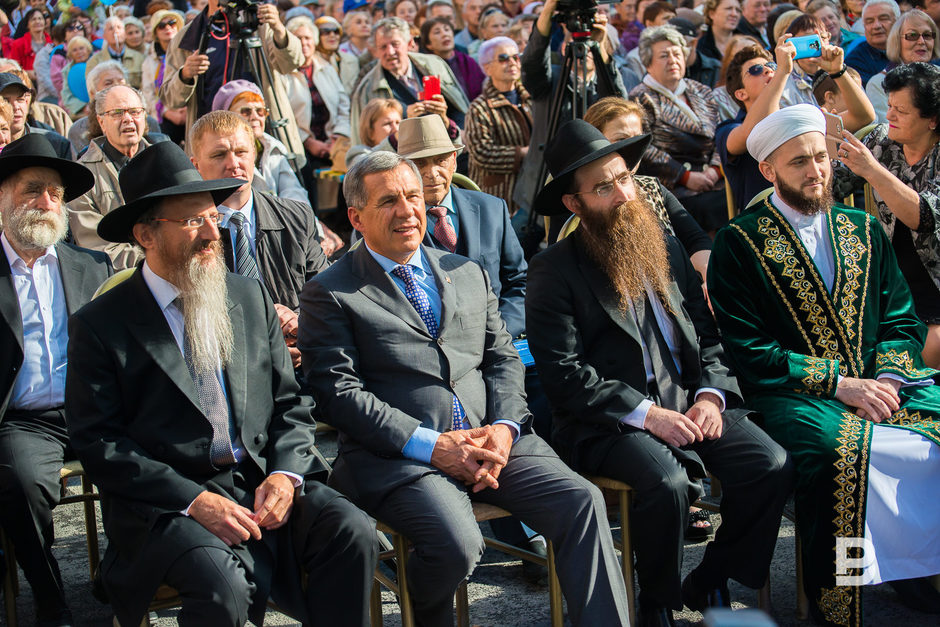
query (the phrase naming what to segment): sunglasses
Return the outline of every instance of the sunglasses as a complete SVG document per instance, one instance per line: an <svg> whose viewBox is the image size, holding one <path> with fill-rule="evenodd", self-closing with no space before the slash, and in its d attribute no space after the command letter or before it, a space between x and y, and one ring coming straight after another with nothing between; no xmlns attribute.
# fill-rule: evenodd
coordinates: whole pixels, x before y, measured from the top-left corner
<svg viewBox="0 0 940 627"><path fill-rule="evenodd" d="M922 33L914 32L908 32L903 35L903 38L908 42L917 42L922 37L925 41L934 41L935 37L934 32L926 32Z"/></svg>
<svg viewBox="0 0 940 627"><path fill-rule="evenodd" d="M157 29L161 29L176 25L176 20L170 19L168 19L157 24Z"/></svg>
<svg viewBox="0 0 940 627"><path fill-rule="evenodd" d="M768 62L761 64L756 64L749 67L747 71L749 75L754 76L759 76L764 73L765 68L775 71L777 68L777 64L773 62Z"/></svg>
<svg viewBox="0 0 940 627"><path fill-rule="evenodd" d="M78 30L84 31L84 25L80 23L73 23L68 26L68 30L71 31L80 31Z"/></svg>
<svg viewBox="0 0 940 627"><path fill-rule="evenodd" d="M500 63L507 63L513 61L520 62L521 58L521 54L519 53L514 54L510 55L510 54L503 53L496 56L496 60Z"/></svg>
<svg viewBox="0 0 940 627"><path fill-rule="evenodd" d="M262 118L266 117L268 113L267 108L262 106L256 107L247 106L239 109L240 115L245 118L249 118L253 113L257 115Z"/></svg>
<svg viewBox="0 0 940 627"><path fill-rule="evenodd" d="M332 27L323 27L319 28L319 35L335 34L339 34L339 29Z"/></svg>

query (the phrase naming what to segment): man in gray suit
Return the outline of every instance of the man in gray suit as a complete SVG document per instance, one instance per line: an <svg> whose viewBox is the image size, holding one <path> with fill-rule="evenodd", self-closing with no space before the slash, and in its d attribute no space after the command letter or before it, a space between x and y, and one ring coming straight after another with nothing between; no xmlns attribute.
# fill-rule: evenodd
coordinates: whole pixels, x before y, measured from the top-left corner
<svg viewBox="0 0 940 627"><path fill-rule="evenodd" d="M523 367L498 312L498 302L485 271L464 257L422 246L426 222L421 180L415 164L395 154L377 151L360 160L347 174L344 184L351 224L362 234L365 243L309 282L302 291L299 339L305 374L330 423L340 430L340 448L331 482L367 512L405 534L416 547L407 565L417 621L423 625L452 625L453 596L458 584L472 572L485 547L472 513L471 500L502 506L557 545L558 574L573 624L627 625L625 588L614 552L600 492L565 466L543 440L532 434L523 391Z"/></svg>

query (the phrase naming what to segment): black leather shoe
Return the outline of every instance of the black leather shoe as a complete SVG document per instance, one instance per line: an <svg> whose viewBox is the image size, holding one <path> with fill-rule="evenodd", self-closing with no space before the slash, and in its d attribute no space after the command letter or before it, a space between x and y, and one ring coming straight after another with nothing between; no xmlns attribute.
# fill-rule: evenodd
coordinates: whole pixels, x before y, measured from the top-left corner
<svg viewBox="0 0 940 627"><path fill-rule="evenodd" d="M522 563L523 575L526 580L533 585L544 586L548 586L548 572L547 567L523 559ZM547 558L547 546L544 539L541 535L537 535L529 540L528 550L541 556Z"/></svg>
<svg viewBox="0 0 940 627"><path fill-rule="evenodd" d="M919 611L932 614L940 614L940 591L933 587L928 578L915 578L888 582L898 594L902 603L906 606Z"/></svg>
<svg viewBox="0 0 940 627"><path fill-rule="evenodd" d="M638 613L637 622L639 627L674 627L674 621L672 611L667 608L655 606L646 607L641 603Z"/></svg>
<svg viewBox="0 0 940 627"><path fill-rule="evenodd" d="M723 583L719 586L708 589L700 589L692 582L692 573L683 581L682 588L682 599L684 604L692 610L702 612L706 609L712 607L731 607L731 601L727 583Z"/></svg>

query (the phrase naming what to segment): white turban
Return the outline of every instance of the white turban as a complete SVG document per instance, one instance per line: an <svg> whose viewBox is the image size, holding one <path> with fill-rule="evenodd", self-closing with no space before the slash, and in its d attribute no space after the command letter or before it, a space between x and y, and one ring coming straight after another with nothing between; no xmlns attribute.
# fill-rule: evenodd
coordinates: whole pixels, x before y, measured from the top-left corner
<svg viewBox="0 0 940 627"><path fill-rule="evenodd" d="M826 123L824 113L817 107L810 104L797 104L779 110L769 115L754 126L746 141L747 151L759 162L764 161L772 152L791 139L803 134L815 131L825 135L826 129Z"/></svg>

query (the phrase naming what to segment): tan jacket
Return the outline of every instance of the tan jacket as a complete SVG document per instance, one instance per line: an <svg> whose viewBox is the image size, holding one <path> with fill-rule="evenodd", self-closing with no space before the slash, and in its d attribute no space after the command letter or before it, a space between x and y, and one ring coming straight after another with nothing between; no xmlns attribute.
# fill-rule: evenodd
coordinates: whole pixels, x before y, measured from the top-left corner
<svg viewBox="0 0 940 627"><path fill-rule="evenodd" d="M96 229L102 217L111 211L124 204L116 167L99 146L97 141L92 141L87 150L78 161L93 172L95 179L95 185L90 191L68 204L69 224L75 244L85 248L102 251L108 254L116 271L135 266L144 256L142 250L132 244L118 244L105 241L98 236ZM141 150L151 145L145 138L142 142Z"/></svg>
<svg viewBox="0 0 940 627"><path fill-rule="evenodd" d="M142 77L142 68L144 60L144 56L140 53L126 46L121 63L127 74L127 83L136 89L141 89ZM108 50L107 43L103 48L89 59L86 66L86 77L96 65L106 61L113 60Z"/></svg>
<svg viewBox="0 0 940 627"><path fill-rule="evenodd" d="M178 32L169 45L165 59L164 81L159 90L159 97L168 109L187 107L186 138L187 145L190 131L197 118L198 112L198 103L195 97L197 81L190 84L185 83L180 74L180 69L194 50L180 48L180 44L186 37L191 26L200 21L198 17ZM285 126L274 129L274 136L284 144L296 159L297 166L302 167L306 162L303 145L298 134L294 114L281 81L276 79L273 85L262 75L261 87L267 105L270 109L275 98L283 105L281 115L288 122ZM297 69L303 64L304 60L299 39L291 33L287 32L287 45L282 49L276 46L273 33L268 25L260 25L258 31L267 58L273 73L289 74Z"/></svg>

